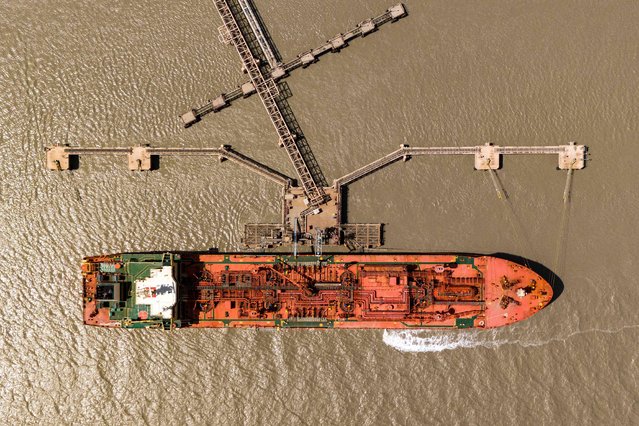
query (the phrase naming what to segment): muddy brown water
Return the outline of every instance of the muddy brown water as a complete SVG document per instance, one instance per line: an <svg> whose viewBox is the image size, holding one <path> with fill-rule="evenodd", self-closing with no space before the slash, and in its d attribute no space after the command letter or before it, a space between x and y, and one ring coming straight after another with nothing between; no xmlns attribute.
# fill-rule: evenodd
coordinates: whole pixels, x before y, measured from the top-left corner
<svg viewBox="0 0 639 426"><path fill-rule="evenodd" d="M590 147L591 161L573 179L571 205L562 205L565 172L557 171L555 157L507 157L498 176L509 196L508 203L498 200L489 175L474 171L470 157L417 158L387 168L349 187L349 219L385 223L388 249L421 251L505 252L527 257L554 269L566 287L556 302L530 320L500 330L459 332L188 330L174 332L106 330L84 327L81 322L79 260L86 255L121 251L219 248L237 250L243 223L278 219L278 186L229 164L198 158L165 158L157 172L129 173L123 157L82 157L80 169L66 174L43 170L44 146L58 142L84 146L218 146L225 143L288 174L294 173L257 97L244 100L184 131L177 117L186 110L243 81L235 50L217 42L219 19L212 2L4 0L0 8L0 424L438 424L637 424L639 305L636 274L639 130L639 3L632 1L406 1L410 16L289 77L289 101L329 181L406 143L413 146L562 144L574 140ZM288 58L391 6L390 0L255 1L282 56Z"/></svg>

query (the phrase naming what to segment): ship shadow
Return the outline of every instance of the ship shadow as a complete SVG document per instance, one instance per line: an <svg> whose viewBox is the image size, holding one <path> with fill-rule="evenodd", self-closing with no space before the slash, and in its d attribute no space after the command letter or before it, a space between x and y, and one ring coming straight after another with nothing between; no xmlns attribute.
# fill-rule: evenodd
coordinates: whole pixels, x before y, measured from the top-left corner
<svg viewBox="0 0 639 426"><path fill-rule="evenodd" d="M519 256L506 253L493 253L492 256L511 261L528 267L549 283L553 291L553 296L548 305L552 304L564 291L564 285L562 279L550 269L544 265L532 260Z"/></svg>

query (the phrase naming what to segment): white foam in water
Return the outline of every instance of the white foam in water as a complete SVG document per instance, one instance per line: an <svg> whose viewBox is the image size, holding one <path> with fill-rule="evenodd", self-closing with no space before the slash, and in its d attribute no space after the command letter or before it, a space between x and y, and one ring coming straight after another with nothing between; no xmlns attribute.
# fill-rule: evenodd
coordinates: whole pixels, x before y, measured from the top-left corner
<svg viewBox="0 0 639 426"><path fill-rule="evenodd" d="M402 352L438 352L442 351L477 347L494 348L508 342L504 340L495 340L493 335L483 332L456 332L452 333L448 332L431 332L420 330L384 330L383 339L384 343Z"/></svg>

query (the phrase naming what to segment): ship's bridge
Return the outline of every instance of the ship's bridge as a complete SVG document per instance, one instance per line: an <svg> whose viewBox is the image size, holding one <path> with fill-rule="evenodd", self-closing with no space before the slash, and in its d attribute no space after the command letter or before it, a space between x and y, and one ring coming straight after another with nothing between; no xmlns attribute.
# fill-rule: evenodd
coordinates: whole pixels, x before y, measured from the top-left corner
<svg viewBox="0 0 639 426"><path fill-rule="evenodd" d="M148 307L148 317L155 318L171 319L173 311L177 298L177 283L173 277L173 266L162 266L161 268L149 270L149 276L145 278L137 280L134 284L135 302L138 307L144 306ZM139 310L140 314L145 311Z"/></svg>

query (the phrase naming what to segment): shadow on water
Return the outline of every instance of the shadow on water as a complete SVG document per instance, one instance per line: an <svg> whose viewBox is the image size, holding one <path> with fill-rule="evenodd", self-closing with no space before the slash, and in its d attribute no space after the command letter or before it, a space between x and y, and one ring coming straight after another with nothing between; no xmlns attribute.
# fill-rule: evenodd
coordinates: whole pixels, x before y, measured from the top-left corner
<svg viewBox="0 0 639 426"><path fill-rule="evenodd" d="M276 46L270 33L258 9L254 4L253 0L248 0L248 3L252 10L255 16L258 21L259 26L260 26L265 37L273 53L278 61L282 61L282 57Z"/></svg>
<svg viewBox="0 0 639 426"><path fill-rule="evenodd" d="M258 59L261 67L269 67L268 59L253 30L240 4L236 1L230 1L228 4L235 18L237 24L254 58ZM281 62L282 58L278 50L270 33L253 1L249 0L248 4L258 22L257 22L260 27L268 48L273 54L276 61Z"/></svg>
<svg viewBox="0 0 639 426"><path fill-rule="evenodd" d="M153 171L158 170L160 166L160 156L158 155L151 155L150 158L150 170Z"/></svg>
<svg viewBox="0 0 639 426"><path fill-rule="evenodd" d="M528 267L540 276L550 284L553 291L553 296L549 304L552 304L563 293L564 287L563 281L561 279L557 274L544 265L532 260L520 256L504 253L493 253L492 256L511 261Z"/></svg>
<svg viewBox="0 0 639 426"><path fill-rule="evenodd" d="M339 187L340 191L339 198L340 196L340 223L348 223L348 199L349 201L348 192L348 186L347 185Z"/></svg>
<svg viewBox="0 0 639 426"><path fill-rule="evenodd" d="M80 159L79 155L69 155L69 170L75 170L79 169L80 165Z"/></svg>
<svg viewBox="0 0 639 426"><path fill-rule="evenodd" d="M499 176L495 170L490 170L490 174L497 193L499 198L509 199L509 195L505 188L505 187L502 180Z"/></svg>
<svg viewBox="0 0 639 426"><path fill-rule="evenodd" d="M290 89L287 85L288 92L285 96L279 95L275 100L289 129L295 136L295 141L300 152L305 161L308 168L316 184L322 187L328 186L327 181L318 163L306 138L303 133L301 128L286 98L287 97L291 97Z"/></svg>

